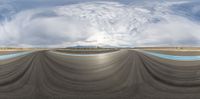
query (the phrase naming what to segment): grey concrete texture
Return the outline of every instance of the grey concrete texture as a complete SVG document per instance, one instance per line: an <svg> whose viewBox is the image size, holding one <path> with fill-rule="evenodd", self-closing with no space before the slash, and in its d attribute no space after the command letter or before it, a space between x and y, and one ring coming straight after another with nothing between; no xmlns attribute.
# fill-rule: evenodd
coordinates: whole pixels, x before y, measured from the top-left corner
<svg viewBox="0 0 200 99"><path fill-rule="evenodd" d="M120 51L102 54L91 56L76 56L57 54L50 51L40 51L34 52L23 57L18 58L11 61L1 64L0 65L0 99L200 99L200 63L196 62L194 66L192 61L191 63L184 66L185 62L176 62L169 60L160 59L151 55L147 55L141 52L130 50L120 50Z"/></svg>

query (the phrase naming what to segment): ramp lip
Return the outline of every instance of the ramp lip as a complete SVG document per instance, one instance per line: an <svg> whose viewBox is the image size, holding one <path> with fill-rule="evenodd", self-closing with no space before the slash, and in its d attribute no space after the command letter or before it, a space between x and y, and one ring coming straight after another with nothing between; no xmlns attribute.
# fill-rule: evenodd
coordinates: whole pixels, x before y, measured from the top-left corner
<svg viewBox="0 0 200 99"><path fill-rule="evenodd" d="M0 61L14 58L25 55L32 53L32 51L28 51L30 52L22 52L9 54L0 55Z"/></svg>
<svg viewBox="0 0 200 99"><path fill-rule="evenodd" d="M199 61L200 60L200 56L184 56L174 55L164 54L153 52L144 51L140 51L140 52L151 55L161 58L166 59L180 61Z"/></svg>
<svg viewBox="0 0 200 99"><path fill-rule="evenodd" d="M94 56L105 55L117 53L122 52L120 51L121 50L117 51L105 53L91 54L73 54L60 52L54 51L49 51L49 52L62 55L73 56Z"/></svg>

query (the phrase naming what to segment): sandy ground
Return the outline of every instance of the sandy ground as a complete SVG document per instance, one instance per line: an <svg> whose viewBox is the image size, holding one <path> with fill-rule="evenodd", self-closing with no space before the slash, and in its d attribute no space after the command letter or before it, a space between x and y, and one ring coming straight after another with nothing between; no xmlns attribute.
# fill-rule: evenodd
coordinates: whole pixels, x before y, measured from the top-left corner
<svg viewBox="0 0 200 99"><path fill-rule="evenodd" d="M23 51L0 51L0 55L9 54L21 52Z"/></svg>

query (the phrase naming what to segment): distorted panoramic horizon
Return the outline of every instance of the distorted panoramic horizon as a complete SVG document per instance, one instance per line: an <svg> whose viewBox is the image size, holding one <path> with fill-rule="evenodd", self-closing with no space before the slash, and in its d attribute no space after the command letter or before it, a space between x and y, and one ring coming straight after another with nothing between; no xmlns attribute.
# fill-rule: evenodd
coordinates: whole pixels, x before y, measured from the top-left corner
<svg viewBox="0 0 200 99"><path fill-rule="evenodd" d="M200 42L200 1L198 0L0 0L0 47L58 47L81 46L89 46L112 47L123 47L166 46L170 46L174 47L179 46L199 46Z"/></svg>
<svg viewBox="0 0 200 99"><path fill-rule="evenodd" d="M200 99L200 6L200 0L0 0L0 99Z"/></svg>

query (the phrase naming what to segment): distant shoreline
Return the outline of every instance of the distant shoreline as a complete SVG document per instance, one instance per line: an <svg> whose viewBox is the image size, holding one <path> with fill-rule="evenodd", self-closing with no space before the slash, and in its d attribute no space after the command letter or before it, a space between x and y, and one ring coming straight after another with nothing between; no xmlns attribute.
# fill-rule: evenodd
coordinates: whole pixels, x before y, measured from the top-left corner
<svg viewBox="0 0 200 99"><path fill-rule="evenodd" d="M200 51L200 47L136 47L134 48L0 48L0 51L21 51L36 50L78 50L76 51L83 50L89 50L87 51L91 50L95 51L96 50L103 50L108 49L106 50L113 49L120 49L135 50L153 50L168 51Z"/></svg>

